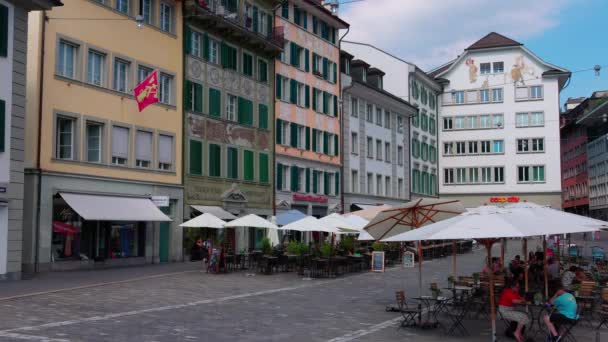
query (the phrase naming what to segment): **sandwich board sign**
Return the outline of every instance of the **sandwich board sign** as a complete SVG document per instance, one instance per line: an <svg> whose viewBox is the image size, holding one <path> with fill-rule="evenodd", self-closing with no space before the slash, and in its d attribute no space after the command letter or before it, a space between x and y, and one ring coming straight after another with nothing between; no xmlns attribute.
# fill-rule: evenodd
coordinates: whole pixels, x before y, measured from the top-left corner
<svg viewBox="0 0 608 342"><path fill-rule="evenodd" d="M372 252L372 261L371 263L373 272L384 272L384 268L385 264L384 259L385 261L385 253L382 251L376 251Z"/></svg>
<svg viewBox="0 0 608 342"><path fill-rule="evenodd" d="M406 251L403 255L403 260L402 264L404 268L412 268L415 266L415 262L414 253L410 251Z"/></svg>

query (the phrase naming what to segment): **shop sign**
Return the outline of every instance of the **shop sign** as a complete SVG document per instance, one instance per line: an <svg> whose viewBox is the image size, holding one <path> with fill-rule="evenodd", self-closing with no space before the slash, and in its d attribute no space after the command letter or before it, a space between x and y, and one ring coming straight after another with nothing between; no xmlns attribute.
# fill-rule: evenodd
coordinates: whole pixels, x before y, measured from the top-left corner
<svg viewBox="0 0 608 342"><path fill-rule="evenodd" d="M326 203L328 202L328 198L324 196L303 195L301 195L303 194L293 194L293 200L298 201L316 202L321 203Z"/></svg>
<svg viewBox="0 0 608 342"><path fill-rule="evenodd" d="M410 251L406 251L403 255L403 267L406 268L412 268L415 266L415 262L414 253Z"/></svg>
<svg viewBox="0 0 608 342"><path fill-rule="evenodd" d="M508 197L491 197L490 200L491 203L516 203L520 202L520 198L517 196L512 196Z"/></svg>
<svg viewBox="0 0 608 342"><path fill-rule="evenodd" d="M154 204L158 207L169 207L170 205L170 201L169 196L152 196L151 199Z"/></svg>

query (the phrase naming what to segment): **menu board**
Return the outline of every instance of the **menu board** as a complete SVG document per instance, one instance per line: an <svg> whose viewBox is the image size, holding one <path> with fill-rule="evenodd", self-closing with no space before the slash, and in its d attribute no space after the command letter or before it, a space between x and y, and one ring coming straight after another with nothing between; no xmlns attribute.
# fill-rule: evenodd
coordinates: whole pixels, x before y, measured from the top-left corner
<svg viewBox="0 0 608 342"><path fill-rule="evenodd" d="M376 251L372 252L372 261L371 263L373 272L384 272L384 268L385 262L384 264L385 257L385 253L382 251Z"/></svg>
<svg viewBox="0 0 608 342"><path fill-rule="evenodd" d="M403 254L403 262L402 264L404 268L413 268L415 265L415 260L414 253L410 251L408 251Z"/></svg>

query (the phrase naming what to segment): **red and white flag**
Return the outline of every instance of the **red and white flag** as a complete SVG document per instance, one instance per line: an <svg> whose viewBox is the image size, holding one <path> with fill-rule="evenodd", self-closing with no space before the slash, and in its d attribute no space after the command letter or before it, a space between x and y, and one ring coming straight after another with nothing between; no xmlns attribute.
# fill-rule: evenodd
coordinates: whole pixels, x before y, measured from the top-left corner
<svg viewBox="0 0 608 342"><path fill-rule="evenodd" d="M157 70L155 70L138 85L134 89L134 95L136 100L138 104L139 113L149 105L159 102L158 93L158 74Z"/></svg>

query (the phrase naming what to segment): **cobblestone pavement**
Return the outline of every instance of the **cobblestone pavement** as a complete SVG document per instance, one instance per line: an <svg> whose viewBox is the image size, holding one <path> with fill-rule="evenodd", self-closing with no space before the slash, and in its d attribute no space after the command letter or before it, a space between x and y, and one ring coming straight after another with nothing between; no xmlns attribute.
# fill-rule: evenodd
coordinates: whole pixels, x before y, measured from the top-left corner
<svg viewBox="0 0 608 342"><path fill-rule="evenodd" d="M395 290L403 288L411 297L417 294L417 270L393 268L382 274L369 272L322 280L303 280L293 273L248 276L245 272L217 275L206 274L181 264L179 271L169 275L128 281L118 276L119 283L85 287L0 301L0 341L277 341L418 341L427 342L440 340L461 341L466 339L444 335L438 330L398 329L399 314L385 312L384 307L393 302ZM444 258L423 263L424 289L431 282L444 282L451 270L452 258ZM459 274L472 273L481 269L483 250L458 257ZM486 341L490 339L489 321L477 321L468 324L472 336L467 341ZM581 328L579 335L594 342L591 328ZM7 296L0 284L0 298ZM517 247L513 245L513 254L517 252Z"/></svg>

